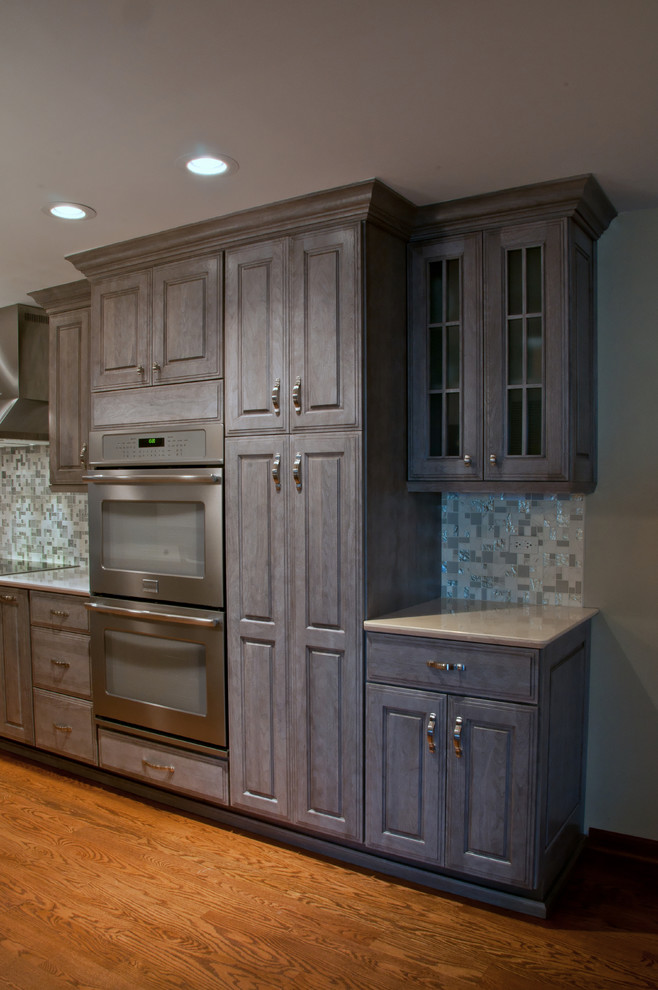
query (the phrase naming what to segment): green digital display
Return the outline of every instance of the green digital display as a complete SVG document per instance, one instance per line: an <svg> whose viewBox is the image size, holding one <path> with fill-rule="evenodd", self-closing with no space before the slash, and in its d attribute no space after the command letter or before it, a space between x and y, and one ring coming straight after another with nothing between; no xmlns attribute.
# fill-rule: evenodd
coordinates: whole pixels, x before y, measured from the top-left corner
<svg viewBox="0 0 658 990"><path fill-rule="evenodd" d="M153 447L163 447L165 443L164 437L147 437L143 438L138 438L138 448Z"/></svg>

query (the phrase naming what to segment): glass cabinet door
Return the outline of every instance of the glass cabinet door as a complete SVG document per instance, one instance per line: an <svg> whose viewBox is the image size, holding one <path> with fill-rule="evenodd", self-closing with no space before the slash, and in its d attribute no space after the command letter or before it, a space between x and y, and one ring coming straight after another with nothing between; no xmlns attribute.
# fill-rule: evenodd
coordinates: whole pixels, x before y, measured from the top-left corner
<svg viewBox="0 0 658 990"><path fill-rule="evenodd" d="M481 315L481 239L479 233L462 237L446 238L412 248L410 270L411 286L409 416L410 420L409 477L411 481L445 478L469 480L481 476L481 412L478 397L481 393L480 360Z"/></svg>
<svg viewBox="0 0 658 990"><path fill-rule="evenodd" d="M563 419L565 347L567 319L563 271L563 240L566 235L562 220L492 230L485 235L485 416L484 478L489 480L560 479L566 475L565 451L559 424Z"/></svg>

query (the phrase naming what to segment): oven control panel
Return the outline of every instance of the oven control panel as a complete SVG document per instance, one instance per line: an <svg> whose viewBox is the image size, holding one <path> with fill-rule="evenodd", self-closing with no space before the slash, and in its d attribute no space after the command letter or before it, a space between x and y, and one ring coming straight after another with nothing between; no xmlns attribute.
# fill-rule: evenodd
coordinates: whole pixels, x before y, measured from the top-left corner
<svg viewBox="0 0 658 990"><path fill-rule="evenodd" d="M223 428L221 423L196 428L164 429L158 428L137 433L127 433L91 431L89 443L89 464L102 466L117 465L123 466L132 465L219 464L223 463Z"/></svg>

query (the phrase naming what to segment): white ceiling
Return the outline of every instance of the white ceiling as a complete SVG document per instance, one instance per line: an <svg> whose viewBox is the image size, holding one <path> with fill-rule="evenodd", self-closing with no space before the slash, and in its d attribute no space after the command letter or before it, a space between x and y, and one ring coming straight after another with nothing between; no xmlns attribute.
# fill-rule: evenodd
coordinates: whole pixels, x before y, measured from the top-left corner
<svg viewBox="0 0 658 990"><path fill-rule="evenodd" d="M592 171L619 211L658 206L658 0L0 0L0 305L30 301L27 292L82 277L64 256L86 249L322 189L378 177L418 205ZM220 151L239 161L239 171L223 179L194 178L176 163L181 155L200 150ZM41 207L59 198L94 206L97 218L79 223L55 221Z"/></svg>

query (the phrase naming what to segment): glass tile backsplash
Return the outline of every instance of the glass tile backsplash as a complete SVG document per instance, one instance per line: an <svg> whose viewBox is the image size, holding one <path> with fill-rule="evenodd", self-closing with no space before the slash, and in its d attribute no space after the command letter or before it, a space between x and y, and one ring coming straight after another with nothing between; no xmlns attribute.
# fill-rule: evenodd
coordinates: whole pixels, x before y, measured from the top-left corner
<svg viewBox="0 0 658 990"><path fill-rule="evenodd" d="M442 597L515 603L581 606L583 601L583 561L585 500L583 496L510 496L447 494L442 496Z"/></svg>
<svg viewBox="0 0 658 990"><path fill-rule="evenodd" d="M49 447L43 444L29 447L0 447L0 557L10 557L28 561L45 559L60 564L88 564L88 547L87 498L85 492L55 493L49 487Z"/></svg>

